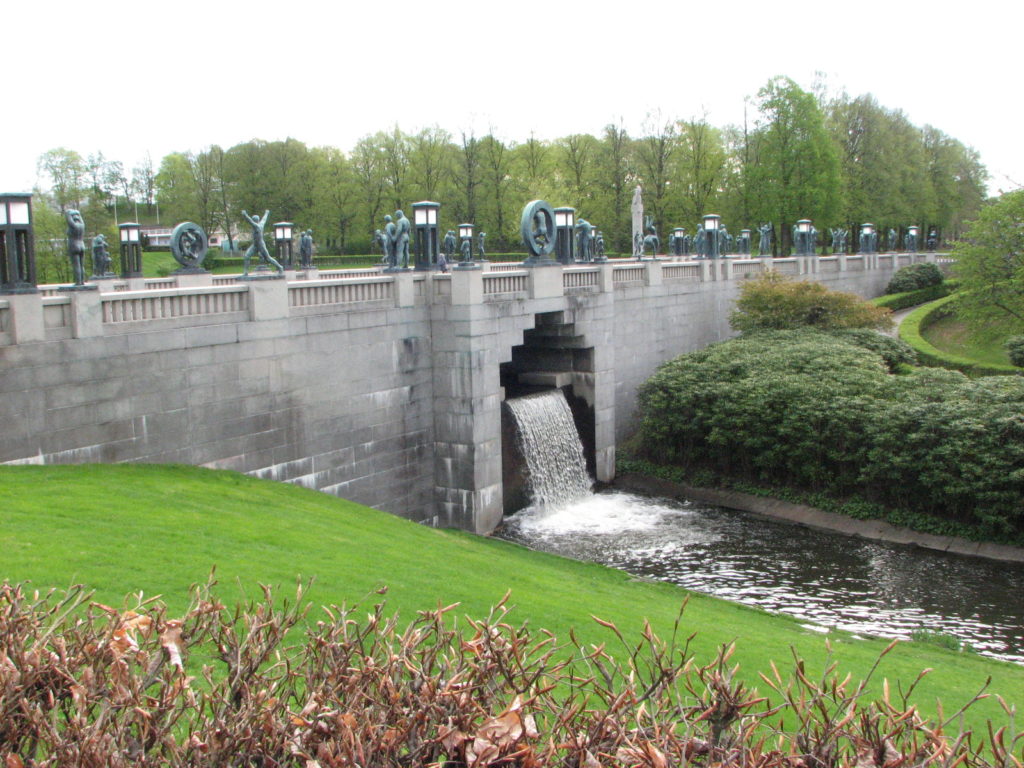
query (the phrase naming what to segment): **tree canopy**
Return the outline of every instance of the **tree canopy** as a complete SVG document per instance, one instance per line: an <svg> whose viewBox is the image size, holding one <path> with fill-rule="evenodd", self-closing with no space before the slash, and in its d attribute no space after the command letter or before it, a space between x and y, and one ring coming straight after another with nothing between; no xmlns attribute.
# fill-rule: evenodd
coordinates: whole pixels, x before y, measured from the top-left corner
<svg viewBox="0 0 1024 768"><path fill-rule="evenodd" d="M871 221L883 228L916 225L936 229L946 238L956 237L982 204L986 174L976 152L933 127L917 128L900 111L883 108L869 95L828 99L804 90L789 78L773 77L750 102L755 111L743 126L713 127L704 116L685 119L649 114L637 136L628 134L621 122L611 122L597 135L579 133L552 140L529 137L507 138L494 127L483 135L428 126L409 133L397 126L363 137L352 148L311 147L291 137L279 142L255 139L233 146L182 149L155 162L148 157L133 165L64 148L52 149L39 159L40 174L55 208L92 206L85 217L90 231L118 205L137 202L169 223L188 219L233 235L241 210L270 209L275 220L291 220L302 228L313 228L321 251L369 252L373 229L380 227L383 215L422 199L441 202L444 228L469 220L488 233L488 244L496 253L520 248L517 223L523 202L540 197L559 205L570 205L602 231L610 253L630 251L630 200L635 184L643 188L644 205L663 237L675 226L686 226L692 235L700 215L719 212L731 232L772 223L777 247L788 248L790 228L798 218L812 218L819 230Z"/></svg>

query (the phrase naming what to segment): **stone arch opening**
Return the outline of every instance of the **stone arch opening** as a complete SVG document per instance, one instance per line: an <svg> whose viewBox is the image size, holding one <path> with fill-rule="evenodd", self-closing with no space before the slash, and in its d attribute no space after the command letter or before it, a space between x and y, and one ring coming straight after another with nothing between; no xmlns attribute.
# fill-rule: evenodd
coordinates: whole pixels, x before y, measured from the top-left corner
<svg viewBox="0 0 1024 768"><path fill-rule="evenodd" d="M534 328L523 331L523 344L512 347L511 360L500 365L500 378L505 400L554 389L562 390L572 412L574 421L582 443L590 477L596 477L596 453L594 349L577 330L569 311L536 313ZM509 514L527 506L529 499L524 459L519 449L514 422L506 407L502 407L502 469L504 514Z"/></svg>

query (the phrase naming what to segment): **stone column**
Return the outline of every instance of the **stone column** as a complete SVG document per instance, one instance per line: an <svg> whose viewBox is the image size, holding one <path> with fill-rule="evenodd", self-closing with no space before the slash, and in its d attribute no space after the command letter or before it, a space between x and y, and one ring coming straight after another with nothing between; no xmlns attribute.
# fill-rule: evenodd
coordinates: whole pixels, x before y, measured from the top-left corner
<svg viewBox="0 0 1024 768"><path fill-rule="evenodd" d="M663 284L662 262L655 260L644 262L645 274L645 285L650 286L659 286Z"/></svg>
<svg viewBox="0 0 1024 768"><path fill-rule="evenodd" d="M45 330L43 308L40 293L28 293L26 294L10 294L5 296L9 304L10 331L13 343L18 344L45 340Z"/></svg>
<svg viewBox="0 0 1024 768"><path fill-rule="evenodd" d="M287 281L281 278L267 278L265 279L252 279L244 282L249 286L250 319L255 321L285 318L289 316L288 291Z"/></svg>
<svg viewBox="0 0 1024 768"><path fill-rule="evenodd" d="M452 306L435 305L432 342L434 359L435 501L439 525L489 534L500 522L502 516L501 393L498 361L493 341L498 328L499 319L493 306L454 301L457 291L454 283ZM459 279L464 283L462 294L481 278L481 270L464 270Z"/></svg>
<svg viewBox="0 0 1024 768"><path fill-rule="evenodd" d="M102 301L102 294L98 291L76 291L71 294L71 312L72 334L73 338L83 338L103 336Z"/></svg>

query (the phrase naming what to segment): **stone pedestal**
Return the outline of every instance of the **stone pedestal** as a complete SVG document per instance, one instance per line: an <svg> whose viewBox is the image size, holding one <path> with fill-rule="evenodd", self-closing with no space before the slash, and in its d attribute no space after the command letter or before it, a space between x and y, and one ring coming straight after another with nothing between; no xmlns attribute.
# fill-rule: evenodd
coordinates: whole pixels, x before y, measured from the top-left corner
<svg viewBox="0 0 1024 768"><path fill-rule="evenodd" d="M289 314L288 295L288 285L282 274L264 277L254 277L250 275L248 278L239 278L240 282L249 286L250 319L254 321L287 318Z"/></svg>
<svg viewBox="0 0 1024 768"><path fill-rule="evenodd" d="M25 293L23 294L8 294L3 297L9 302L10 331L13 343L18 344L45 340L45 330L43 308L40 293Z"/></svg>

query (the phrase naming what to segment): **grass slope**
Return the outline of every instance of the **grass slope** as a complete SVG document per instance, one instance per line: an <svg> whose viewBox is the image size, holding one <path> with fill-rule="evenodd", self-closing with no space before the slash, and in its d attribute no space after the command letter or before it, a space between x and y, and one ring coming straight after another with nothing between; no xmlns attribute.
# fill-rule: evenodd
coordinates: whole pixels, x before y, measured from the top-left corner
<svg viewBox="0 0 1024 768"><path fill-rule="evenodd" d="M162 594L172 613L185 607L190 584L203 581L216 565L220 599L228 603L258 592L257 583L280 585L279 596L288 597L297 578L316 577L306 597L316 604L379 601L373 591L386 585L388 606L409 621L417 611L461 600L460 613L481 617L511 588L514 618L565 637L571 626L585 641L617 647L613 637L591 619L591 613L614 622L635 640L646 617L661 636L668 637L685 592L675 586L638 581L614 569L571 561L459 532L434 530L321 493L230 473L182 466L88 465L51 467L0 467L0 579L32 582L38 589L86 583L101 601L118 605L127 593ZM736 640L742 673L753 684L772 659L784 668L791 658L791 647L808 660L808 672L817 674L826 661L825 638L802 628L797 621L694 594L682 620L683 634L697 632L694 647L699 661L709 661L718 645ZM948 715L993 677L993 690L1019 706L1024 703L1024 668L924 645L902 642L884 661L874 681L877 693L883 677L906 685L925 667L936 668L919 688L916 700L926 713L940 697ZM856 678L865 675L886 643L832 632L833 658ZM968 720L980 728L983 718L1006 719L991 698L972 710Z"/></svg>

